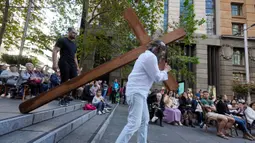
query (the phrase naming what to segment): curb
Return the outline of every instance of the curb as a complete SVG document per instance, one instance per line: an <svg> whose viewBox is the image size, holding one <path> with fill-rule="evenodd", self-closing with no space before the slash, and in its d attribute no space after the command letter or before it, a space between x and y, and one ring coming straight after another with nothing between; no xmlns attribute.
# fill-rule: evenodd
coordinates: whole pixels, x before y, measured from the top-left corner
<svg viewBox="0 0 255 143"><path fill-rule="evenodd" d="M81 125L96 115L96 110L95 110L83 115L64 125L56 128L48 133L41 136L34 140L30 141L30 143L55 143L59 141L73 131Z"/></svg>
<svg viewBox="0 0 255 143"><path fill-rule="evenodd" d="M113 110L104 123L100 128L99 130L94 137L90 143L98 143L101 139L105 132L111 120L111 118L112 118L115 111L119 104L117 104Z"/></svg>
<svg viewBox="0 0 255 143"><path fill-rule="evenodd" d="M21 115L5 119L1 120L0 121L0 136L14 131L31 125L44 121L57 117L61 115L66 114L72 111L75 111L82 108L83 103L80 103L72 105L65 107L61 107L48 110L41 111L25 115Z"/></svg>

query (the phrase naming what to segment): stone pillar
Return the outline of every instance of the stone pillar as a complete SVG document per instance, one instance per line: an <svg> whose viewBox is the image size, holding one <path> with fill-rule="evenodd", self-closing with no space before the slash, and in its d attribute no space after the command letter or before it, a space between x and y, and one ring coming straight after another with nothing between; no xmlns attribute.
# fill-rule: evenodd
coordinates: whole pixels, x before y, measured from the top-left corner
<svg viewBox="0 0 255 143"><path fill-rule="evenodd" d="M169 4L168 15L169 26L174 25L174 23L179 22L180 12L180 0L169 0L169 2L168 6ZM169 28L169 31L173 31L173 28Z"/></svg>
<svg viewBox="0 0 255 143"><path fill-rule="evenodd" d="M215 0L215 11L216 25L216 35L221 35L221 26L220 25L221 21L219 20L221 20L221 16L220 13L221 15L220 4L221 2L219 0Z"/></svg>
<svg viewBox="0 0 255 143"><path fill-rule="evenodd" d="M207 57L208 59L207 49L207 45L205 44L197 44L196 47L196 55L199 59L199 64L196 65L196 85L195 87L197 92L198 89L207 90L208 88L208 65L207 67L208 62Z"/></svg>
<svg viewBox="0 0 255 143"><path fill-rule="evenodd" d="M255 61L250 61L250 81L254 81L255 83Z"/></svg>
<svg viewBox="0 0 255 143"><path fill-rule="evenodd" d="M203 18L206 19L206 5L205 0L195 0L193 1L194 5L194 11L196 15L195 19L200 20ZM195 33L204 34L208 33L207 32L206 25L206 21L203 25L199 26Z"/></svg>
<svg viewBox="0 0 255 143"><path fill-rule="evenodd" d="M232 87L233 75L233 70L232 59L226 60L228 59L224 59L221 55L220 60L220 87L219 85L220 89L220 94L233 95ZM225 48L223 47L225 46L221 47L222 48ZM223 49L219 49L221 50Z"/></svg>
<svg viewBox="0 0 255 143"><path fill-rule="evenodd" d="M252 55L252 57L251 56L249 61L250 71L250 81L254 81L255 83L255 41L251 41L251 39L248 43L249 47L249 51L250 55ZM252 58L254 59L252 60L251 58Z"/></svg>
<svg viewBox="0 0 255 143"><path fill-rule="evenodd" d="M249 67L250 73L250 81L254 81L255 83L255 61L250 59L249 62L250 69ZM254 54L253 56L255 56ZM255 50L255 49L254 48L254 50Z"/></svg>

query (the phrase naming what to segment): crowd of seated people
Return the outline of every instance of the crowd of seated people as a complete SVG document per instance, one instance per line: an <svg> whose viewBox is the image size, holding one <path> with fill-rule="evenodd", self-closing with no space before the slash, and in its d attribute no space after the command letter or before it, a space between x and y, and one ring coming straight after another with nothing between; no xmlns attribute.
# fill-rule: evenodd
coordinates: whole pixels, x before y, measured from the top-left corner
<svg viewBox="0 0 255 143"><path fill-rule="evenodd" d="M87 100L90 104L92 101L93 97L95 97L97 91L100 89L102 93L102 97L107 100L111 101L112 104L120 103L120 98L122 97L124 98L123 103L124 105L125 103L125 85L122 87L120 87L120 83L117 82L117 79L115 79L111 85L108 85L106 81L99 80L88 83L82 87L82 91L83 90L80 98L83 100Z"/></svg>
<svg viewBox="0 0 255 143"><path fill-rule="evenodd" d="M255 139L249 132L247 128L246 122L245 119L244 119L240 116L238 116L237 112L230 112L230 110L228 104L229 104L228 101L228 97L225 95L218 97L218 101L216 107L217 107L217 111L219 114L226 115L228 118L228 120L232 120L233 122L233 119L235 123L238 124L239 127L243 133L243 138L251 140L254 140Z"/></svg>
<svg viewBox="0 0 255 143"><path fill-rule="evenodd" d="M8 66L1 66L1 71L0 75L1 83L0 81L1 87L1 97L14 98L20 99L27 92L24 92L26 86L29 89L30 93L27 93L33 97L37 96L41 93L49 90L49 89L59 85L60 81L60 77L59 74L55 73L51 75L43 71L43 67L38 66L36 69L32 63L26 63L25 68L26 66L26 69L21 71L19 75L18 69L16 65L10 65L8 70Z"/></svg>
<svg viewBox="0 0 255 143"><path fill-rule="evenodd" d="M238 129L243 132L243 138L249 140L254 141L255 139L251 132L250 127L255 127L255 103L252 103L249 107L242 98L238 100L234 98L231 102L227 97L226 94L216 98L212 98L207 91L200 91L194 95L189 91L185 92L180 95L177 94L172 91L167 92L163 87L161 90L155 90L151 92L148 97L148 107L150 115L150 123L157 123L158 119L160 122L160 126L164 127L163 126L160 119L167 124L178 125L182 126L182 125L194 127L198 126L201 128L207 129L210 126L216 126L216 135L220 137L225 139L229 139L229 137L234 137L232 133L233 128L237 132ZM155 103L158 106L154 106Z"/></svg>

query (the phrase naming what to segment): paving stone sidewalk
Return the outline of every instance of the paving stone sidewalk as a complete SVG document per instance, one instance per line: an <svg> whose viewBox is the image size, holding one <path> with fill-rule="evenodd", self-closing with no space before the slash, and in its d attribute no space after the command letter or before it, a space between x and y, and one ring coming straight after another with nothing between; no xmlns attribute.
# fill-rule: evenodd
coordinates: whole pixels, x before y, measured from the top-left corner
<svg viewBox="0 0 255 143"><path fill-rule="evenodd" d="M243 133L239 132L239 137L231 138L227 140L220 138L215 135L216 131L215 128L210 128L209 127L208 132L206 132L198 127L194 128L189 127L185 127L175 126L167 124L164 124L164 128L157 125L150 125L149 127L148 138L149 143L253 143L250 141L242 139L242 134ZM128 115L127 108L128 110L127 105L119 105L119 107L117 108L111 121L102 138L100 143L114 143L127 121L127 113ZM136 133L135 133L130 142L131 143L136 143Z"/></svg>

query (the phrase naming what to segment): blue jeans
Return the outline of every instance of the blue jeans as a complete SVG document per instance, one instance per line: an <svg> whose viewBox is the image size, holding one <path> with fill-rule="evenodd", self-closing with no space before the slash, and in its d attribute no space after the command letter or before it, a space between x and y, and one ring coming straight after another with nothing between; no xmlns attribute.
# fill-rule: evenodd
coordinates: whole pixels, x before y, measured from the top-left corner
<svg viewBox="0 0 255 143"><path fill-rule="evenodd" d="M93 104L97 109L97 111L103 111L104 110L104 106L105 106L103 102L98 102L100 103Z"/></svg>
<svg viewBox="0 0 255 143"><path fill-rule="evenodd" d="M245 120L242 119L235 116L234 117L235 121L243 132L246 133L248 133L248 129L247 129Z"/></svg>
<svg viewBox="0 0 255 143"><path fill-rule="evenodd" d="M120 134L115 143L128 143L130 139L136 131L138 131L137 140L138 143L147 143L148 121L149 123L149 113L147 103L147 101L145 97L139 94L134 94L126 97L127 102L129 106L128 121L128 122Z"/></svg>
<svg viewBox="0 0 255 143"><path fill-rule="evenodd" d="M198 118L198 122L199 124L202 123L203 117L203 113L201 112L194 112L196 113Z"/></svg>
<svg viewBox="0 0 255 143"><path fill-rule="evenodd" d="M103 90L103 98L105 99L107 92L107 90Z"/></svg>

